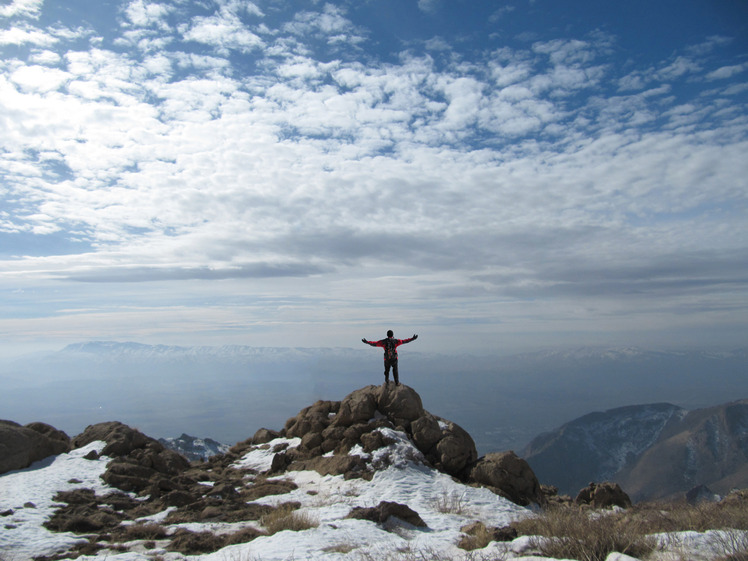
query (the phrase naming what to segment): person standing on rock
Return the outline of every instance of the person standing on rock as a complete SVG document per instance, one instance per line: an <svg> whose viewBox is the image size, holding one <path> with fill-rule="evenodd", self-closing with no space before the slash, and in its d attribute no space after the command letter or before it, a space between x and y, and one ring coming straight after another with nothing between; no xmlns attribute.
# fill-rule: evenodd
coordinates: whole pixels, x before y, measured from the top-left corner
<svg viewBox="0 0 748 561"><path fill-rule="evenodd" d="M375 347L382 347L384 350L384 368L385 384L389 384L389 373L391 367L392 369L395 385L399 385L398 360L397 347L410 342L418 338L417 333L408 339L395 339L394 334L392 330L387 330L387 338L377 341L369 341L363 337L362 342Z"/></svg>

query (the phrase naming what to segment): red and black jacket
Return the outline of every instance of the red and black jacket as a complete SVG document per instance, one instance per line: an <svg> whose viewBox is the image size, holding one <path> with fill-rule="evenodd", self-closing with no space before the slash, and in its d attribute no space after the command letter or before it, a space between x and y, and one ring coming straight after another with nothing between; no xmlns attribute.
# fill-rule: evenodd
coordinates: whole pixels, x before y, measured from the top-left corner
<svg viewBox="0 0 748 561"><path fill-rule="evenodd" d="M365 343L375 347L380 347L384 349L384 360L388 361L388 350L392 349L390 353L389 360L398 360L397 347L403 344L409 343L415 339L415 336L407 339L397 339L388 337L388 338L377 341L372 341L364 340Z"/></svg>

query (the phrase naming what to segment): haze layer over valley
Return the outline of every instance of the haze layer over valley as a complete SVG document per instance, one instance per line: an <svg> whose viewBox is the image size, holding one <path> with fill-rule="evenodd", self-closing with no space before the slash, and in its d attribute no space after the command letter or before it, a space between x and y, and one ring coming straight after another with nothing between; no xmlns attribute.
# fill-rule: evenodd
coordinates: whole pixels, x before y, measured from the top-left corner
<svg viewBox="0 0 748 561"><path fill-rule="evenodd" d="M319 399L340 400L354 388L383 382L381 355L368 349L334 348L183 347L112 342L94 342L71 345L58 352L32 355L0 365L0 416L22 423L44 421L74 435L90 424L118 419L156 437L174 437L184 433L234 444L262 426L279 427L302 407ZM691 410L748 396L748 350L659 352L636 349L589 348L508 356L427 354L409 348L401 352L401 381L415 388L434 407L470 432L481 455L496 450L521 449L535 436L592 411L642 403L667 402Z"/></svg>

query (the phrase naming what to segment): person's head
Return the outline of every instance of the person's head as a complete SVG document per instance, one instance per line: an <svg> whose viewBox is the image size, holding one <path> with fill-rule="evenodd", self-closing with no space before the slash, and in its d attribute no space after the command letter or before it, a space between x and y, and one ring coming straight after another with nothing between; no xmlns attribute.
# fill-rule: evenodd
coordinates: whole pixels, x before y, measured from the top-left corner
<svg viewBox="0 0 748 561"><path fill-rule="evenodd" d="M394 334L392 330L388 330L387 333L387 337L390 338L394 336Z"/></svg>

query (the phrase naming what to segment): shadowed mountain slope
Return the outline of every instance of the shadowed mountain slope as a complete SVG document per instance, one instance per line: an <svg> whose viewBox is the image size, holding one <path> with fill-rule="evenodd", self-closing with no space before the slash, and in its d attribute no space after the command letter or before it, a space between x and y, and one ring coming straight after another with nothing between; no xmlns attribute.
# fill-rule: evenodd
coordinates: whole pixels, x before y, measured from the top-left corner
<svg viewBox="0 0 748 561"><path fill-rule="evenodd" d="M574 494L590 481L611 480L618 481L634 500L668 498L680 495L698 485L705 485L719 493L726 493L733 487L745 486L748 482L748 399L712 407L690 411L665 403L624 407L586 415L533 439L523 454L541 481L558 486L562 493Z"/></svg>

